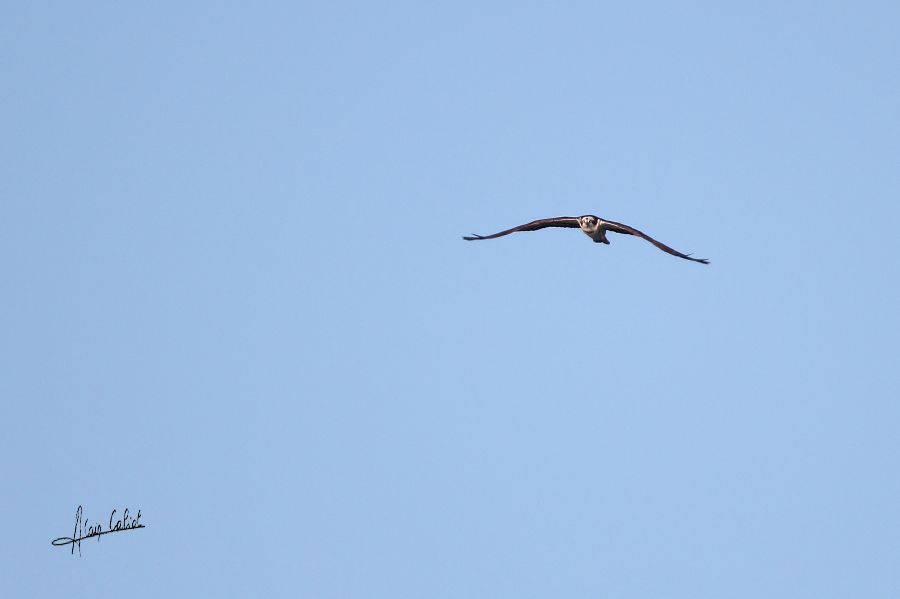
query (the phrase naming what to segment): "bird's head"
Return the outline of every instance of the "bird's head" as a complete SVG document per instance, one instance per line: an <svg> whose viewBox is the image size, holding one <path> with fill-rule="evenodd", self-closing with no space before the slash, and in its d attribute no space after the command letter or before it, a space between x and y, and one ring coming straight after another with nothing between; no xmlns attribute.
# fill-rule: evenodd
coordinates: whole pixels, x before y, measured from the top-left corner
<svg viewBox="0 0 900 599"><path fill-rule="evenodd" d="M595 233L599 225L600 220L598 217L591 215L586 215L579 218L579 225L582 230L586 233L590 234Z"/></svg>

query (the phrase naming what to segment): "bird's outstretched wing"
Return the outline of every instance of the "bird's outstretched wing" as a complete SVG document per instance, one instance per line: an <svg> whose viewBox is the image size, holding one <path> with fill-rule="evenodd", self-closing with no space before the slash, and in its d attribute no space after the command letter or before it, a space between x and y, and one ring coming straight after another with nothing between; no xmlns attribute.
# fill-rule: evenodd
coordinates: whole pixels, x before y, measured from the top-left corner
<svg viewBox="0 0 900 599"><path fill-rule="evenodd" d="M534 231L549 227L554 227L573 228L580 229L579 220L575 217L557 217L537 220L506 230L491 235L483 236L475 234L471 236L464 236L463 239L468 240L477 240L492 239L507 235L515 232L524 231Z"/></svg>
<svg viewBox="0 0 900 599"><path fill-rule="evenodd" d="M709 264L709 260L694 258L689 255L680 252L654 239L648 235L632 227L613 221L603 220L601 226L607 230L619 233L632 235L640 237L651 243L661 250L675 256L685 259L705 264Z"/></svg>

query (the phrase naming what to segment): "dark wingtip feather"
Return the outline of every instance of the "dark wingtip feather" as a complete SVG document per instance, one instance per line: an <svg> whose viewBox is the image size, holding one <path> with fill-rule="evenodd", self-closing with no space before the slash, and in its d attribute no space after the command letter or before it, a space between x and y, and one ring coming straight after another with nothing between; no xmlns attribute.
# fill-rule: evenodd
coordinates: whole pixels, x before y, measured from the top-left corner
<svg viewBox="0 0 900 599"><path fill-rule="evenodd" d="M703 259L693 258L692 255L694 254L687 254L683 256L689 260L697 262L704 264L709 264L709 260L707 259Z"/></svg>
<svg viewBox="0 0 900 599"><path fill-rule="evenodd" d="M475 234L472 234L472 236L463 236L463 239L468 241L475 240L483 239L483 237L479 235Z"/></svg>

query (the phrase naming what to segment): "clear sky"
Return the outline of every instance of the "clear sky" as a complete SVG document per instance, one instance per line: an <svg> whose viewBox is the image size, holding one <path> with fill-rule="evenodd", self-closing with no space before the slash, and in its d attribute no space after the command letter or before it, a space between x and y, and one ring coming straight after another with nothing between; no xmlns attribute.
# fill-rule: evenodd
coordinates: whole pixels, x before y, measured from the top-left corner
<svg viewBox="0 0 900 599"><path fill-rule="evenodd" d="M900 597L900 5L896 2L778 2L566 2L5 3L0 12L0 298L2 593L5 597L122 597L275 596L320 598L605 597L627 598ZM709 267L674 258L633 237L612 236L612 246L596 245L578 231L555 229L475 243L460 240L544 217L588 213L628 223L683 251L712 259ZM141 510L143 528L82 542L81 557L49 542L71 534L78 505L91 522L106 522L112 509Z"/></svg>

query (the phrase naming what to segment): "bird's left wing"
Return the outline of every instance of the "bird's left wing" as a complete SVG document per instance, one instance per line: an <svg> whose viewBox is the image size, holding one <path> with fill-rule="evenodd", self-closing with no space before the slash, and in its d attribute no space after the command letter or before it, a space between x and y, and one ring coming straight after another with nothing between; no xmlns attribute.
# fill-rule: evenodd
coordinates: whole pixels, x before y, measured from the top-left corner
<svg viewBox="0 0 900 599"><path fill-rule="evenodd" d="M705 264L709 264L709 260L694 258L689 255L680 252L658 241L646 234L634 228L624 224L612 221L602 220L601 226L607 230L619 233L632 235L640 237L651 243L661 250L675 256L685 259Z"/></svg>
<svg viewBox="0 0 900 599"><path fill-rule="evenodd" d="M507 235L515 232L524 231L534 231L549 227L577 228L580 229L579 220L575 217L557 217L537 220L509 229L491 235L483 236L475 234L471 236L464 236L463 239L468 240L477 240L492 239Z"/></svg>

